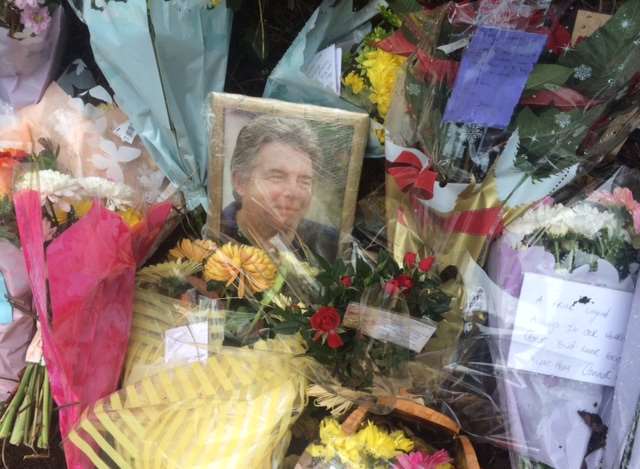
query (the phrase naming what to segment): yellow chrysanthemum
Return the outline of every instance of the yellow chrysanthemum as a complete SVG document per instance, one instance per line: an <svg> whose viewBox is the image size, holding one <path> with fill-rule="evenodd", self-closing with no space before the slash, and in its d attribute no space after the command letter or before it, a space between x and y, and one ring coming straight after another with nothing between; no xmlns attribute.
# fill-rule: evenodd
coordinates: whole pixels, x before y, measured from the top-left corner
<svg viewBox="0 0 640 469"><path fill-rule="evenodd" d="M343 82L345 86L351 87L352 92L357 95L363 91L366 85L364 79L356 73L352 71L343 78Z"/></svg>
<svg viewBox="0 0 640 469"><path fill-rule="evenodd" d="M366 52L362 64L365 70L371 85L372 92L370 96L371 102L375 104L381 117L385 118L390 106L398 71L405 62L406 58L396 54L389 53L380 49L376 49Z"/></svg>
<svg viewBox="0 0 640 469"><path fill-rule="evenodd" d="M169 255L170 259L177 260L187 259L194 262L201 263L215 251L216 247L215 243L210 240L198 240L182 239L176 246L176 247L170 250Z"/></svg>
<svg viewBox="0 0 640 469"><path fill-rule="evenodd" d="M413 442L405 437L401 432L396 432L389 434L372 423L370 421L363 430L358 432L357 436L363 448L372 455L377 458L384 459L392 459L400 453L410 451L413 447Z"/></svg>
<svg viewBox="0 0 640 469"><path fill-rule="evenodd" d="M79 219L86 215L93 206L93 200L82 200L71 204L74 213L76 218ZM57 224L64 224L69 220L69 216L70 212L66 212L55 207L54 212Z"/></svg>
<svg viewBox="0 0 640 469"><path fill-rule="evenodd" d="M141 222L143 217L142 213L132 208L127 208L126 210L118 212L125 223L131 228L135 227L137 225Z"/></svg>
<svg viewBox="0 0 640 469"><path fill-rule="evenodd" d="M266 290L273 286L277 275L277 269L264 250L250 246L227 243L217 250L207 260L204 270L204 280L211 281L225 282L227 286L237 283L238 295L241 299L246 293L254 293Z"/></svg>
<svg viewBox="0 0 640 469"><path fill-rule="evenodd" d="M380 128L378 129L374 129L374 132L380 144L384 145L385 141L385 130L384 128Z"/></svg>

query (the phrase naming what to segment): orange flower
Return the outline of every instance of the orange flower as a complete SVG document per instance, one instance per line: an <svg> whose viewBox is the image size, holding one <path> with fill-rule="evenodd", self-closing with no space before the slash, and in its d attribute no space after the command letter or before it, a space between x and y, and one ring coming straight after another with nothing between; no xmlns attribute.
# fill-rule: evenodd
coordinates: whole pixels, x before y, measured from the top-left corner
<svg viewBox="0 0 640 469"><path fill-rule="evenodd" d="M22 150L14 149L5 149L0 151L0 196L6 196L10 194L11 190L13 175L13 171L15 166L30 155Z"/></svg>

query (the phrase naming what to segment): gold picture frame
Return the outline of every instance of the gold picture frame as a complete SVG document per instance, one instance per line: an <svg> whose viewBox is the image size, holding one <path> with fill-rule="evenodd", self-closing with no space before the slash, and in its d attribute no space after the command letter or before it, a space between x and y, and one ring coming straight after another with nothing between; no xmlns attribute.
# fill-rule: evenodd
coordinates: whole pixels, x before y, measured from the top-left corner
<svg viewBox="0 0 640 469"><path fill-rule="evenodd" d="M343 164L346 168L339 226L334 225L338 233L338 244L337 249L338 257L343 255L350 242L354 222L361 171L369 132L369 116L365 114L313 105L292 103L278 100L223 93L210 93L209 102L212 119L209 142L208 190L210 205L207 217L208 235L216 239L220 238L223 207L223 194L226 184L230 184L225 164L230 155L225 140L227 126L227 113L245 113L255 116L270 115L280 117L294 118L314 122L318 125L336 126L353 129L348 160Z"/></svg>

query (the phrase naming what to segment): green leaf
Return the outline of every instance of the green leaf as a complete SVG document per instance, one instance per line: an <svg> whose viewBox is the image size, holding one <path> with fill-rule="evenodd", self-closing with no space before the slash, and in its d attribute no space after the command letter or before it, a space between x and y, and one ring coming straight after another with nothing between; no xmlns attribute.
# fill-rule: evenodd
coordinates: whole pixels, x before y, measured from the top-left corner
<svg viewBox="0 0 640 469"><path fill-rule="evenodd" d="M547 89L547 85L563 85L573 73L574 69L555 64L537 64L530 75L525 87L527 90L542 89Z"/></svg>
<svg viewBox="0 0 640 469"><path fill-rule="evenodd" d="M388 3L390 8L394 13L399 14L403 14L415 12L420 10L424 7L416 0L389 0Z"/></svg>

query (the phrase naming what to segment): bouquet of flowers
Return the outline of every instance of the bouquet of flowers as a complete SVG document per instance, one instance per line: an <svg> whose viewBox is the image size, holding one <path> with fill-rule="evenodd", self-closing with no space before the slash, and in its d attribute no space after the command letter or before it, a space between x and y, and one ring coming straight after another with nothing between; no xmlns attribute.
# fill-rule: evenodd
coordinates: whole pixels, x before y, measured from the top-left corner
<svg viewBox="0 0 640 469"><path fill-rule="evenodd" d="M343 0L339 2L324 1L311 17L269 77L264 93L264 97L302 103L319 105L369 113L372 117L370 134L367 151L368 156L379 157L383 156L384 131L382 126L389 108L395 84L396 74L406 59L402 56L387 52L377 47L378 42L392 34L401 24L401 20L385 2L376 0L369 2L358 11L354 11L352 0ZM327 63L330 71L326 72Z"/></svg>
<svg viewBox="0 0 640 469"><path fill-rule="evenodd" d="M143 268L138 273L131 333L126 359L122 389L87 408L68 439L97 466L105 465L161 467L168 464L177 467L213 465L224 467L270 467L281 464L290 440L290 429L304 408L308 359L304 357L305 346L301 337L293 336L254 340L250 346L223 346L225 319L234 314L242 315L242 307L263 296L274 283L276 269L264 252L250 246L224 245L219 248L209 241L182 240L171 252L172 260ZM228 305L239 309L229 312Z"/></svg>
<svg viewBox="0 0 640 469"><path fill-rule="evenodd" d="M573 469L597 467L600 449L604 446L603 420L611 399L629 313L638 263L638 204L629 188L609 183L586 198L569 205L545 200L511 224L492 248L487 267L491 281L477 267L464 277L469 288L477 288L489 312L488 329L482 329L490 344L494 367L497 371L498 394L507 422L507 430L513 445L513 467L548 467Z"/></svg>
<svg viewBox="0 0 640 469"><path fill-rule="evenodd" d="M521 8L507 1L497 6L493 0L483 0L469 3L449 3L434 9L415 11L403 17L402 28L380 46L391 52L404 52L408 56L388 118L388 215L390 236L402 256L402 245L410 236L407 231L415 233L450 263L459 264L466 252L482 263L487 255L488 241L529 205L560 189L620 146L635 126L638 110L638 96L635 84L640 65L636 43L640 28L640 9L635 1L623 3L601 29L573 44L568 30L574 18L562 4L529 2ZM508 63L519 63L518 67L503 67Z"/></svg>
<svg viewBox="0 0 640 469"><path fill-rule="evenodd" d="M207 207L208 201L205 188L208 156L208 96L210 92L221 91L224 86L232 19L232 12L225 2L194 0L176 0L145 3L138 0L125 0L97 2L93 0L72 0L70 4L78 16L88 26L94 58L118 98L119 104L130 120L130 128L134 129L161 170L177 188L183 191L189 208Z"/></svg>
<svg viewBox="0 0 640 469"><path fill-rule="evenodd" d="M62 41L63 9L59 0L0 0L0 100L8 103L13 106L20 107L37 102L54 76L60 59L59 46Z"/></svg>
<svg viewBox="0 0 640 469"><path fill-rule="evenodd" d="M153 247L171 211L171 203L158 204L143 212L131 188L100 177L76 177L50 169L27 168L17 180L13 197L17 221L42 337L43 350L50 379L53 398L60 407L60 424L62 434L65 438L84 407L116 389L123 366L131 321L135 272L137 265L145 259ZM83 467L83 459L70 446L66 452L69 467Z"/></svg>
<svg viewBox="0 0 640 469"><path fill-rule="evenodd" d="M297 467L304 469L316 468L343 467L351 469L380 468L407 469L455 469L452 459L444 448L436 451L424 447L418 448L419 444L406 435L401 429L390 432L370 421L352 434L347 433L334 418L327 418L321 422L319 431L320 441L309 446L306 450L308 457L302 459L311 459L306 463L299 463Z"/></svg>

